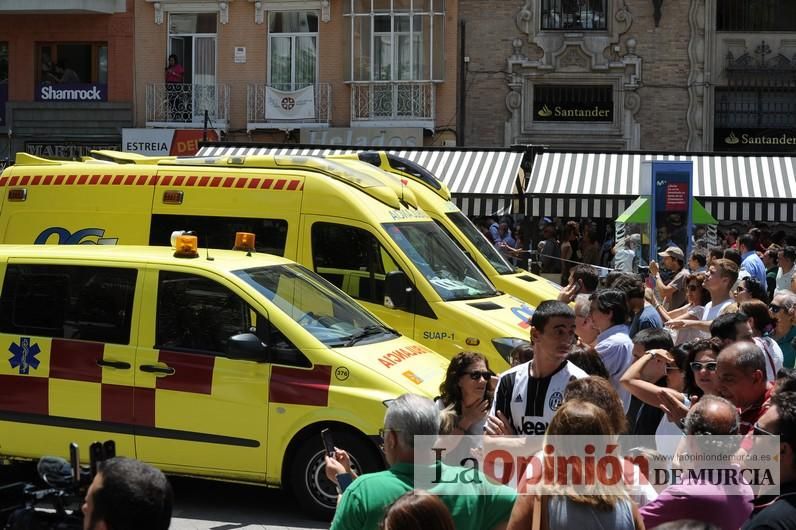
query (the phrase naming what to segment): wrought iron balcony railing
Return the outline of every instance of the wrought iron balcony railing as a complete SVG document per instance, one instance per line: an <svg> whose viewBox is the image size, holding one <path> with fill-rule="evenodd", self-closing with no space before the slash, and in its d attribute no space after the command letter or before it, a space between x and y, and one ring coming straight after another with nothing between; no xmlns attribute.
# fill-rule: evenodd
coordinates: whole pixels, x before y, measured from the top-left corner
<svg viewBox="0 0 796 530"><path fill-rule="evenodd" d="M377 81L373 82L351 82L351 122L374 122L393 123L398 122L426 127L433 127L435 113L435 83L422 81Z"/></svg>
<svg viewBox="0 0 796 530"><path fill-rule="evenodd" d="M157 83L146 85L146 121L148 126L195 127L203 125L206 110L213 128L227 128L229 118L229 86L224 84Z"/></svg>

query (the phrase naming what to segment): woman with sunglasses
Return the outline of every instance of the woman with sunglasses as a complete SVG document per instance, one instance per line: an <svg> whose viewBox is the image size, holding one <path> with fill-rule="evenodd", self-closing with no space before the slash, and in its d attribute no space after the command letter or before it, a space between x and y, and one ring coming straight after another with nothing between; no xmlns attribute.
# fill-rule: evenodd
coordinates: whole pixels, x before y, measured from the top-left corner
<svg viewBox="0 0 796 530"><path fill-rule="evenodd" d="M691 396L694 389L687 386L686 376L688 369L689 351L682 346L675 346L671 351L656 349L648 351L631 365L620 380L620 384L629 392L638 399L651 406L660 408L668 413L667 403L676 403L687 409L691 404ZM664 415L661 419L655 433L659 451L662 441L667 439L656 437L682 434L680 428L676 422ZM661 387L645 379L643 374L660 373L665 375L665 386ZM677 444L667 443L672 451L676 448ZM653 367L647 367L648 363L653 363ZM652 380L659 380L656 376Z"/></svg>
<svg viewBox="0 0 796 530"><path fill-rule="evenodd" d="M769 301L768 295L766 290L766 286L762 285L758 280L750 277L741 278L732 292L733 297L735 301L739 306L744 302L752 300L759 300L767 304Z"/></svg>
<svg viewBox="0 0 796 530"><path fill-rule="evenodd" d="M783 366L783 353L781 348L771 336L774 330L775 324L769 312L768 305L762 301L758 300L750 300L740 303L739 308L740 312L748 316L748 321L752 331L754 341L761 349L764 353L766 358L766 363L767 381L775 381L777 371Z"/></svg>
<svg viewBox="0 0 796 530"><path fill-rule="evenodd" d="M670 311L666 310L660 301L656 297L655 292L650 290L648 300L658 312L665 325L670 321L687 320L701 320L705 306L711 299L710 294L704 287L705 273L691 273L686 280L686 298L687 302L684 306ZM676 330L675 344L681 344L696 339L709 337L709 332L696 328L684 327ZM669 330L674 331L671 327L667 326Z"/></svg>
<svg viewBox="0 0 796 530"><path fill-rule="evenodd" d="M458 354L452 359L447 370L446 377L440 386L440 395L436 400L441 411L449 407L455 414L454 428L450 434L464 434L479 435L483 434L483 430L491 404L494 387L489 388L491 378L495 375L489 368L487 360L480 353L464 351Z"/></svg>
<svg viewBox="0 0 796 530"><path fill-rule="evenodd" d="M685 386L691 398L718 394L718 380L716 374L717 358L721 348L720 340L712 339L700 339L683 345L688 349L688 368L685 379ZM683 419L688 410L685 409L682 413Z"/></svg>

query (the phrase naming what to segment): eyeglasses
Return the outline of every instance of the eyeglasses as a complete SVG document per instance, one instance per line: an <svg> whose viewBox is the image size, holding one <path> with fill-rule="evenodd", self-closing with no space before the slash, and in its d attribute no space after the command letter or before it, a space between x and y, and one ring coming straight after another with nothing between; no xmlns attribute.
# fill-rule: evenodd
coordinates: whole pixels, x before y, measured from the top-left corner
<svg viewBox="0 0 796 530"><path fill-rule="evenodd" d="M481 371L475 370L468 372L464 372L464 374L469 376L472 380L477 381L482 378L488 382L494 374L490 371Z"/></svg>
<svg viewBox="0 0 796 530"><path fill-rule="evenodd" d="M667 373L673 371L679 371L681 370L679 367L670 365L665 366L665 370Z"/></svg>
<svg viewBox="0 0 796 530"><path fill-rule="evenodd" d="M756 435L775 436L779 436L779 434L768 431L759 426L759 422L756 422L753 426L753 434Z"/></svg>
<svg viewBox="0 0 796 530"><path fill-rule="evenodd" d="M773 304L769 304L768 308L771 313L776 314L780 312L783 308L784 307L771 303Z"/></svg>
<svg viewBox="0 0 796 530"><path fill-rule="evenodd" d="M385 434L388 432L401 432L397 430L390 428L383 428L379 429L378 434L382 441L385 440Z"/></svg>
<svg viewBox="0 0 796 530"><path fill-rule="evenodd" d="M738 293L743 292L747 290L746 288L740 285L737 287L736 288L736 293Z"/></svg>
<svg viewBox="0 0 796 530"><path fill-rule="evenodd" d="M715 372L717 368L717 362L713 361L704 363L700 362L691 362L690 365L692 371L697 372L701 371L704 369L710 372Z"/></svg>

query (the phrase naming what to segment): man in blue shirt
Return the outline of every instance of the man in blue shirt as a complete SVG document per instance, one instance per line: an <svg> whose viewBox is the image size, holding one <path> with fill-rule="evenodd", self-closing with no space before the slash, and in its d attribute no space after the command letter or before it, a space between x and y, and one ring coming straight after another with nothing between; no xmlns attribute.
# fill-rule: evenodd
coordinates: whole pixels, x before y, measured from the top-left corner
<svg viewBox="0 0 796 530"><path fill-rule="evenodd" d="M742 261L740 269L749 273L750 276L755 279L763 286L767 286L766 275L766 269L761 259L755 251L756 245L755 237L748 233L741 236L738 240L738 249L741 254Z"/></svg>

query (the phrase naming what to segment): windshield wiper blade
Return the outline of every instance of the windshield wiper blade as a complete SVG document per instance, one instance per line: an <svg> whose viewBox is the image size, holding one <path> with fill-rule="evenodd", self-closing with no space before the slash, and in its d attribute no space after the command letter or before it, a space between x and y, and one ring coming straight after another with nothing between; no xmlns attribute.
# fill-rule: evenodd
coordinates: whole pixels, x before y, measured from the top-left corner
<svg viewBox="0 0 796 530"><path fill-rule="evenodd" d="M385 326L379 325L369 325L352 334L344 346L349 347L366 337L384 333L396 333L395 331Z"/></svg>

